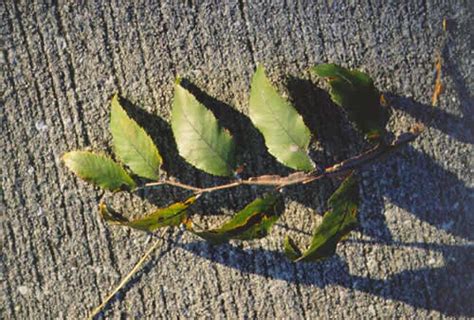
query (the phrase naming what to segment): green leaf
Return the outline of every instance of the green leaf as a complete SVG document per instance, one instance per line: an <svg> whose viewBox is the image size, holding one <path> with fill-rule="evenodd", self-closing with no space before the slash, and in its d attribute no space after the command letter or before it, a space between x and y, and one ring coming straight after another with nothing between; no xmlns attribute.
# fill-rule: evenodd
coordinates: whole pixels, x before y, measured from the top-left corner
<svg viewBox="0 0 474 320"><path fill-rule="evenodd" d="M267 78L263 66L258 66L252 80L249 107L249 115L252 122L262 134L269 152L281 163L291 168L298 170L310 171L314 169L314 165L307 153L311 137L310 131L304 123L302 118L291 104L281 96L278 93Z"/></svg>
<svg viewBox="0 0 474 320"><path fill-rule="evenodd" d="M332 209L326 212L321 223L316 229L310 246L303 254L299 254L295 244L288 236L285 241L285 251L292 260L299 261L315 261L332 256L335 252L338 242L352 231L357 224L358 194L358 187L357 180L353 174L347 178L329 199L328 204Z"/></svg>
<svg viewBox="0 0 474 320"><path fill-rule="evenodd" d="M229 132L220 127L214 115L207 109L189 92L178 83L175 87L171 124L173 133L176 141L179 153L184 159L197 168L214 175L221 176L232 176L236 167L235 154L235 144Z"/></svg>
<svg viewBox="0 0 474 320"><path fill-rule="evenodd" d="M150 137L135 121L130 118L120 104L118 95L114 95L112 100L110 128L113 138L113 144L114 150L118 158L126 164L133 172L139 176L153 180L158 180L159 176L159 169L162 163L162 159L157 148Z"/></svg>
<svg viewBox="0 0 474 320"><path fill-rule="evenodd" d="M196 201L197 197L193 196L182 202L178 202L164 208L160 208L147 215L144 217L133 220L128 219L103 203L99 204L99 211L104 220L112 224L121 225L148 232L152 232L159 228L169 226L178 226L186 220L187 216L187 208Z"/></svg>
<svg viewBox="0 0 474 320"><path fill-rule="evenodd" d="M125 186L132 190L136 185L133 180L121 166L108 157L85 151L72 151L63 155L62 159L67 167L71 170L78 176L83 179L99 186L105 189L115 191Z"/></svg>
<svg viewBox="0 0 474 320"><path fill-rule="evenodd" d="M265 237L279 217L278 203L278 197L272 193L262 198L258 198L249 204L242 210L235 215L232 219L224 224L220 228L203 231L195 231L188 225L188 229L197 235L214 244L218 244L226 242L232 239L247 240L257 239Z"/></svg>
<svg viewBox="0 0 474 320"><path fill-rule="evenodd" d="M327 78L331 89L330 93L333 101L338 105L344 108L349 116L350 120L354 122L358 129L370 139L374 140L381 138L385 133L385 126L389 117L387 110L380 105L380 93L375 87L371 78L367 74L357 70L351 70L332 64L321 64L310 69L319 76Z"/></svg>

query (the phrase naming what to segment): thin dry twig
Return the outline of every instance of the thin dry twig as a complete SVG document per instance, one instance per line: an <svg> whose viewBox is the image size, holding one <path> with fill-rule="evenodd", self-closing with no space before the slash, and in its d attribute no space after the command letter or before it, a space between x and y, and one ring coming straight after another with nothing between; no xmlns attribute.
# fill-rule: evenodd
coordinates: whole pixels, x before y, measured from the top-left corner
<svg viewBox="0 0 474 320"><path fill-rule="evenodd" d="M442 69L443 61L442 52L447 42L448 37L447 32L447 22L446 18L443 18L442 23L442 29L443 33L441 42L440 47L436 50L435 57L435 79L434 88L432 96L432 106L436 106L438 104L439 98L443 91L444 87L442 81Z"/></svg>
<svg viewBox="0 0 474 320"><path fill-rule="evenodd" d="M351 171L362 167L414 140L421 133L422 129L418 124L412 130L401 135L391 144L381 144L361 154L325 168L322 172L297 172L287 176L271 175L265 175L257 177L253 177L243 180L237 180L221 185L202 188L182 183L169 179L159 181L145 184L141 189L155 186L168 185L191 191L196 195L221 190L233 188L244 185L273 186L278 190L296 184L305 184L327 177L332 177L343 176L347 174Z"/></svg>
<svg viewBox="0 0 474 320"><path fill-rule="evenodd" d="M158 238L153 244L143 255L138 261L128 274L124 277L118 285L103 301L100 305L93 309L87 319L92 319L102 311L102 310L117 293L127 284L130 279L138 270L143 264L146 260L161 243L163 241L163 237L167 229L163 229Z"/></svg>

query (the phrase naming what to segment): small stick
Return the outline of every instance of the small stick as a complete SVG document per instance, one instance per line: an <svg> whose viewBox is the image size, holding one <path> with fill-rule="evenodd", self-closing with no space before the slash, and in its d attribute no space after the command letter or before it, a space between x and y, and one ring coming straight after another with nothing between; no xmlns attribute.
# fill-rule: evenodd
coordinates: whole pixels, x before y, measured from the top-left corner
<svg viewBox="0 0 474 320"><path fill-rule="evenodd" d="M109 302L123 287L137 271L141 267L145 261L158 246L161 242L166 230L164 229L159 236L159 237L153 244L144 254L131 270L122 280L119 284L103 301L100 305L93 309L87 319L93 319L96 315L100 313L101 311Z"/></svg>

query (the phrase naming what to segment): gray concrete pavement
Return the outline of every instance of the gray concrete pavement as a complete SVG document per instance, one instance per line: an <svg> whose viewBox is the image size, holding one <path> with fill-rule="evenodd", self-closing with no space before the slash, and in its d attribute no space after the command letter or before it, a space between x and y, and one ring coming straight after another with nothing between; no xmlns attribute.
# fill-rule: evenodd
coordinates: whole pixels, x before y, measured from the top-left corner
<svg viewBox="0 0 474 320"><path fill-rule="evenodd" d="M60 162L60 155L72 149L110 150L108 97L118 91L131 102L128 110L150 132L164 155L167 170L183 181L206 186L221 181L192 169L177 157L168 123L174 77L179 74L191 82L200 97L235 135L248 175L288 172L265 153L261 138L249 124L247 106L250 78L257 62L263 63L274 81L291 98L318 140L311 146L314 158L322 165L347 158L365 145L321 89L323 83L309 76L306 69L316 63L332 62L369 71L394 108L389 125L392 132L401 132L417 121L427 128L416 142L362 173L360 227L338 250L337 256L322 263L298 265L288 262L281 253L284 234L291 234L302 246L308 243L312 226L319 221L325 199L335 187L332 181L288 190L284 217L268 238L255 242L212 247L193 236L170 230L163 240L163 245L132 281L104 310L106 318L259 318L263 319L338 318L381 318L474 317L474 286L473 115L472 4L466 1L376 1L272 2L240 1L236 2L102 1L64 4L5 0L0 3L2 51L1 62L2 113L1 290L1 317L7 319L74 319L86 316L124 276L154 239L149 235L107 225L99 219L96 208L100 191L74 178ZM219 222L218 212L230 213L251 200L262 190L243 188L233 192L223 192L204 199L194 210L211 224ZM448 40L443 50L445 90L436 109L430 106L434 77L434 56L442 38L441 20L448 18ZM150 202L119 195L113 199L134 213L183 197L176 189L149 195Z"/></svg>

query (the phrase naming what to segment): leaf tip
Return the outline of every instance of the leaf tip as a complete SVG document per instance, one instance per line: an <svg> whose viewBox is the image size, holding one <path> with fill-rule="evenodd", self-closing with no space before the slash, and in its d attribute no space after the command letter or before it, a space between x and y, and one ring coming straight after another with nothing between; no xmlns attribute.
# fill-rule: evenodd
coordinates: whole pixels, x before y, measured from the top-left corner
<svg viewBox="0 0 474 320"><path fill-rule="evenodd" d="M252 81L256 81L256 79L262 77L266 78L265 68L263 64L259 63L258 62L253 76Z"/></svg>
<svg viewBox="0 0 474 320"><path fill-rule="evenodd" d="M110 102L112 110L112 114L114 113L114 109L118 108L122 109L121 105L120 104L120 96L118 92L117 92L113 94L111 100L110 98Z"/></svg>
<svg viewBox="0 0 474 320"><path fill-rule="evenodd" d="M114 93L110 101L111 113L111 120L109 125L111 125L112 121L112 118L117 115L116 114L121 112L125 112L122 107L120 103L120 97L118 93Z"/></svg>

